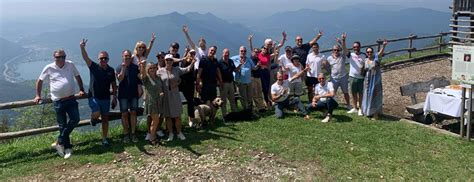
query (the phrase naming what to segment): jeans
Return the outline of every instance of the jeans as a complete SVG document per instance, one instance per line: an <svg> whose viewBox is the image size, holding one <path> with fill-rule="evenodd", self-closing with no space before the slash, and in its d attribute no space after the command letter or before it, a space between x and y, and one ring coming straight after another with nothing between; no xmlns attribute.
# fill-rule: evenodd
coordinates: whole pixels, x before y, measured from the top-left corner
<svg viewBox="0 0 474 182"><path fill-rule="evenodd" d="M58 141L59 145L63 145L65 149L71 149L72 145L70 139L70 135L73 130L80 120L78 107L78 103L75 98L67 100L61 101L54 101L53 103L56 114L56 118L59 128L59 132ZM67 116L69 117L69 121L67 121Z"/></svg>
<svg viewBox="0 0 474 182"><path fill-rule="evenodd" d="M183 85L182 84L181 90L186 100L187 104L186 103L187 112L189 117L194 118L194 104L195 106L194 100L195 86L193 82L188 82L187 84Z"/></svg>
<svg viewBox="0 0 474 182"><path fill-rule="evenodd" d="M309 111L314 110L319 110L326 109L328 113L332 115L333 110L338 107L338 103L332 98L326 98L328 99L324 102L320 100L317 102L316 107L313 107L311 103L308 104L308 109Z"/></svg>
<svg viewBox="0 0 474 182"><path fill-rule="evenodd" d="M270 102L270 96L269 96L271 84L270 83L270 71L267 69L262 69L261 74L261 78L262 90L264 97L264 99L267 103Z"/></svg>
<svg viewBox="0 0 474 182"><path fill-rule="evenodd" d="M278 119L282 119L284 114L283 109L292 107L296 105L300 113L304 115L307 115L308 113L304 106L300 100L299 97L291 97L293 98L289 98L281 102L276 102L275 108L275 112L276 116Z"/></svg>

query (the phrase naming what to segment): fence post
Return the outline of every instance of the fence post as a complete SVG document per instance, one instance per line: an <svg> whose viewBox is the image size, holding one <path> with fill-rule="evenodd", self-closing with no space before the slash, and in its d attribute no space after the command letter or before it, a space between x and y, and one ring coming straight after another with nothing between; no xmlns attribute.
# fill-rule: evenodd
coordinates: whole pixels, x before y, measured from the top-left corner
<svg viewBox="0 0 474 182"><path fill-rule="evenodd" d="M409 36L409 42L408 49L409 47L408 54L409 58L412 58L412 50L411 50L413 47L413 40L414 36L415 35L411 34Z"/></svg>
<svg viewBox="0 0 474 182"><path fill-rule="evenodd" d="M438 53L441 53L442 49L443 39L443 35L444 37L443 33L440 33L440 35L438 43L439 48L438 49Z"/></svg>

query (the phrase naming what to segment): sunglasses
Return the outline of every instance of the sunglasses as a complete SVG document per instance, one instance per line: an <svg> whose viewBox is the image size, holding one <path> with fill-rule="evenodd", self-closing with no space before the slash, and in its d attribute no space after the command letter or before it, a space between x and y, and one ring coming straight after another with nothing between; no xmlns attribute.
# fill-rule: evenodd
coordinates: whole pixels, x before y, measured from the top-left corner
<svg viewBox="0 0 474 182"><path fill-rule="evenodd" d="M173 61L173 59L166 59L166 61Z"/></svg>
<svg viewBox="0 0 474 182"><path fill-rule="evenodd" d="M139 49L146 49L146 47L141 46L139 47L137 48Z"/></svg>
<svg viewBox="0 0 474 182"><path fill-rule="evenodd" d="M298 41L302 41L302 39L295 39Z"/></svg>
<svg viewBox="0 0 474 182"><path fill-rule="evenodd" d="M242 50L239 52L248 52L246 50Z"/></svg>
<svg viewBox="0 0 474 182"><path fill-rule="evenodd" d="M341 51L338 49L333 49L332 51L337 52Z"/></svg>
<svg viewBox="0 0 474 182"><path fill-rule="evenodd" d="M325 80L325 78L318 78L318 80Z"/></svg>
<svg viewBox="0 0 474 182"><path fill-rule="evenodd" d="M108 60L110 58L106 57L100 57L99 60Z"/></svg>
<svg viewBox="0 0 474 182"><path fill-rule="evenodd" d="M373 53L373 51L368 51L365 53Z"/></svg>
<svg viewBox="0 0 474 182"><path fill-rule="evenodd" d="M65 56L55 56L56 59L65 59L67 57Z"/></svg>

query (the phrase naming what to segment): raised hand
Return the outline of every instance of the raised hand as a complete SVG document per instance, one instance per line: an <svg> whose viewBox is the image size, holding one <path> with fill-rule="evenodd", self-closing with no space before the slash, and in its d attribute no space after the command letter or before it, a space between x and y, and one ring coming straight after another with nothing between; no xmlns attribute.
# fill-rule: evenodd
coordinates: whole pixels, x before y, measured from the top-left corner
<svg viewBox="0 0 474 182"><path fill-rule="evenodd" d="M283 31L282 34L283 38L286 39L287 35L285 31Z"/></svg>
<svg viewBox="0 0 474 182"><path fill-rule="evenodd" d="M386 39L384 39L383 44L385 47L388 43L388 40Z"/></svg>
<svg viewBox="0 0 474 182"><path fill-rule="evenodd" d="M248 37L248 41L252 41L253 37L253 34L250 34Z"/></svg>
<svg viewBox="0 0 474 182"><path fill-rule="evenodd" d="M320 30L318 34L318 38L319 37L323 36L323 32Z"/></svg>
<svg viewBox="0 0 474 182"><path fill-rule="evenodd" d="M156 38L156 36L155 32L152 32L151 41L152 42L154 42Z"/></svg>
<svg viewBox="0 0 474 182"><path fill-rule="evenodd" d="M88 40L86 39L82 39L80 43L80 45L82 48L85 47Z"/></svg>
<svg viewBox="0 0 474 182"><path fill-rule="evenodd" d="M183 25L182 30L184 33L188 33L188 29L189 30L187 26L188 25Z"/></svg>
<svg viewBox="0 0 474 182"><path fill-rule="evenodd" d="M347 35L348 34L344 33L341 35L342 41L345 41L347 37Z"/></svg>
<svg viewBox="0 0 474 182"><path fill-rule="evenodd" d="M341 44L341 39L337 37L336 38L336 42L339 44Z"/></svg>

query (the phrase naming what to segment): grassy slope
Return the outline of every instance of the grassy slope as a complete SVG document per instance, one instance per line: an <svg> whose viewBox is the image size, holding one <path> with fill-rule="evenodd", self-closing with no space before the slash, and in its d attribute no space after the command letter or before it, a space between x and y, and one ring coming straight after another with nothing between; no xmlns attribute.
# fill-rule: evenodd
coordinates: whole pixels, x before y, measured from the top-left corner
<svg viewBox="0 0 474 182"><path fill-rule="evenodd" d="M283 120L278 120L271 116L252 122L245 122L221 125L211 130L205 131L197 131L189 129L186 132L188 138L185 142L177 141L164 145L171 149L178 149L200 154L205 154L213 147L233 150L242 148L244 155L234 156L242 160L252 160L250 156L255 151L262 151L275 154L283 160L300 164L310 161L314 161L321 165L325 174L323 178L345 179L349 177L356 179L378 178L382 176L387 179L415 179L419 180L442 179L460 179L473 178L474 160L474 145L456 138L436 133L428 129L402 122L382 121L371 121L365 118L347 115L344 110L338 110L335 115L334 122L326 124L318 122L322 116L319 112L311 115L317 118L312 121L305 121L300 116L291 115ZM42 136L15 140L5 144L0 145L0 179L7 179L11 177L29 175L39 173L46 174L62 164L64 160L56 156L48 146L55 137L51 134ZM110 163L115 158L115 154L125 151L134 155L139 155L146 147L144 141L136 145L123 146L120 141L120 128L114 128L112 132L114 143L110 149L105 149L96 143L100 133L73 134L73 140L77 141L74 155L67 164L73 166L80 166L88 163L97 164L103 164Z"/></svg>

